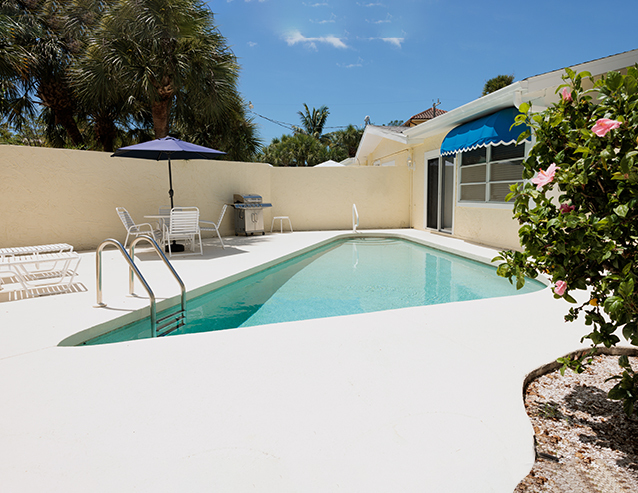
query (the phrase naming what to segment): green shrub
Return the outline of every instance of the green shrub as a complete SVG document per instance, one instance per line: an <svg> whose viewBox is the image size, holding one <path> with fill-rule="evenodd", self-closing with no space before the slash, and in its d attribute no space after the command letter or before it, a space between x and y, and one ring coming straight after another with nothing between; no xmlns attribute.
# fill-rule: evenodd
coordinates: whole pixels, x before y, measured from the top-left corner
<svg viewBox="0 0 638 493"><path fill-rule="evenodd" d="M591 340L593 351L599 346L611 347L619 343L621 334L631 345L638 346L638 293L636 289L638 269L638 66L628 68L626 76L614 71L595 81L588 72L577 73L568 69L559 88L560 101L541 113L534 113L528 104L522 103L516 125L527 124L537 140L524 163L524 182L513 186L508 199L514 198L514 217L520 222L519 236L524 252L505 251L493 260L503 262L498 268L498 274L515 282L520 289L526 276L534 278L542 272L552 279L555 298L562 298L573 304L565 318L569 322L582 316L592 331L582 338ZM620 358L624 373L615 378L621 381L609 392L609 398L622 400L626 414L638 413L634 404L638 398L638 377L625 358ZM564 366L578 372L583 370L586 356L559 359ZM584 289L588 295L585 302L578 303L570 293ZM585 81L593 82L593 89L582 88ZM521 135L520 140L530 135L528 130Z"/></svg>

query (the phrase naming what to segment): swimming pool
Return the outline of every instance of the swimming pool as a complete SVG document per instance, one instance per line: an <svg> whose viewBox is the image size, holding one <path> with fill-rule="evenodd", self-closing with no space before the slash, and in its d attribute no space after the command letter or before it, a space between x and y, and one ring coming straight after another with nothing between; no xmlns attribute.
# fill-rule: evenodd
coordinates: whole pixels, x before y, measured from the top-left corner
<svg viewBox="0 0 638 493"><path fill-rule="evenodd" d="M180 334L220 330L284 322L372 312L384 310L523 294L543 289L544 284L529 280L519 292L506 280L497 276L495 267L454 255L410 241L396 238L361 237L337 240L198 297L187 302L187 325L171 334ZM151 337L150 320L144 319L85 342L86 346Z"/></svg>

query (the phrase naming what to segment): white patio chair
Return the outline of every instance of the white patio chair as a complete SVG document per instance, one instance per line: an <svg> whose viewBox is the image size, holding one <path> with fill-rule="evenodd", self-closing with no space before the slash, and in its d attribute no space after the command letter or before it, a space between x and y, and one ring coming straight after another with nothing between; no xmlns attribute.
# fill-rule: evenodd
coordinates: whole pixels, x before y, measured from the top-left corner
<svg viewBox="0 0 638 493"><path fill-rule="evenodd" d="M222 238L219 232L219 226L220 226L229 205L224 204L219 217L217 223L210 221L205 221L201 220L199 221L200 225L200 231L204 232L208 232L213 231L216 233L220 240L221 245L224 250L225 246L222 239ZM202 224L206 226L201 227Z"/></svg>
<svg viewBox="0 0 638 493"><path fill-rule="evenodd" d="M127 210L122 207L117 207L116 210L127 231L127 235L123 246L126 247L130 235L138 236L143 234L148 235L155 239L159 243L162 239L162 232L158 229L154 228L150 223L145 223L135 224Z"/></svg>
<svg viewBox="0 0 638 493"><path fill-rule="evenodd" d="M169 256L173 256L171 245L171 241L178 240L190 242L191 246L191 251L195 252L195 242L197 237L199 241L200 252L203 256L203 250L199 225L199 209L196 207L177 207L171 210L169 222L164 225L163 236L163 243L168 246L169 252Z"/></svg>

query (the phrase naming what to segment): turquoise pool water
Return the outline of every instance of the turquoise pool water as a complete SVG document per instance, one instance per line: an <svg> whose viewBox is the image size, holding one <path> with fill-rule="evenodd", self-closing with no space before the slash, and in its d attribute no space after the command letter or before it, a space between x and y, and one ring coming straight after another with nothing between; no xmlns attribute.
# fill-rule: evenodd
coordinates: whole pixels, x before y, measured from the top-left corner
<svg viewBox="0 0 638 493"><path fill-rule="evenodd" d="M385 238L356 238L336 241L189 301L187 305L187 325L173 334L202 332L301 320L371 312L392 309L514 295L536 291L545 287L541 282L529 280L519 292L506 280L497 276L494 267L405 240ZM86 342L85 344L99 344L150 337L150 320L145 319Z"/></svg>

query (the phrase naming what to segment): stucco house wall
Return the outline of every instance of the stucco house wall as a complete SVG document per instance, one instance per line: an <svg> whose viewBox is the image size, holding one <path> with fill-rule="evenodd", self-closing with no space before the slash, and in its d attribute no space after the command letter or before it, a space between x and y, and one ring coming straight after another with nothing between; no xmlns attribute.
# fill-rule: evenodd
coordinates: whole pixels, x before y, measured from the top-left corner
<svg viewBox="0 0 638 493"><path fill-rule="evenodd" d="M523 101L532 105L532 110L538 113L560 99L555 90L563 83L562 76L565 70L558 70L528 78L413 127L403 129L367 126L355 158L360 166L368 166L393 160L396 166L407 166L410 171L410 186L407 192L410 196L410 227L417 229L425 229L426 205L426 167L425 156L435 158L447 133L454 128L505 108L518 107ZM478 243L504 249L520 249L518 237L518 224L513 217L511 204L490 202L478 203L461 202L457 201L459 182L459 163L455 164L455 176L452 236ZM577 72L588 71L596 78L612 70L626 72L626 67L638 64L638 49L571 67ZM583 86L588 89L592 84L588 81L584 81Z"/></svg>

